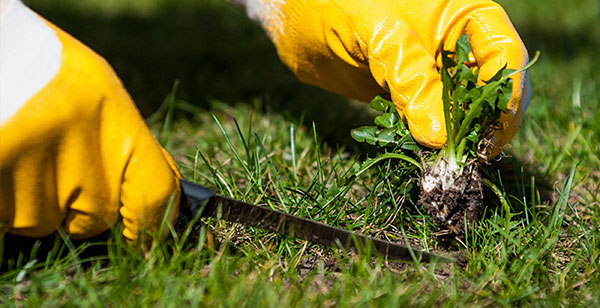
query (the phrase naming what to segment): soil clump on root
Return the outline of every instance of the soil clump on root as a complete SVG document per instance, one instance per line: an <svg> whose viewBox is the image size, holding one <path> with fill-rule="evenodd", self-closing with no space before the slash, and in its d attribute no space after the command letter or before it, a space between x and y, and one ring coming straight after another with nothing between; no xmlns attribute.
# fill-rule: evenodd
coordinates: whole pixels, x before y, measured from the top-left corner
<svg viewBox="0 0 600 308"><path fill-rule="evenodd" d="M480 219L480 209L483 197L481 178L475 163L463 167L451 166L445 161L441 161L440 163L425 167L423 174L420 180L420 188L421 192L418 203L423 208L433 217L435 222L439 225L441 230L439 234L464 238L465 233Z"/></svg>

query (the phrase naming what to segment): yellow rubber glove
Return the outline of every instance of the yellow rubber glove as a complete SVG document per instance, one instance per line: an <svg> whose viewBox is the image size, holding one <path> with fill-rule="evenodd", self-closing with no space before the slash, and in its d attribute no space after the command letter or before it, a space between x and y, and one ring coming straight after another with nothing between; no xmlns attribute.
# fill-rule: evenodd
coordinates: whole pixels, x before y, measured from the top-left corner
<svg viewBox="0 0 600 308"><path fill-rule="evenodd" d="M378 94L390 93L398 111L408 124L413 137L421 144L434 148L441 148L447 142L441 94L443 88L438 70L441 66L440 43L444 41L444 49L452 51L457 40L462 34L467 34L472 45L474 59L480 68L480 80L487 80L506 64L509 68L520 69L528 62L527 51L504 11L497 3L484 0L432 0L428 1L408 0L235 0L234 3L245 5L249 16L260 21L276 46L280 57L302 81L347 96L368 101ZM513 138L530 98L529 81L526 74L520 74L513 78L513 94L509 105L510 111L502 116L503 130L496 134L494 142L497 146L492 156L498 153L501 148Z"/></svg>
<svg viewBox="0 0 600 308"><path fill-rule="evenodd" d="M18 2L11 5L13 16L3 17L3 31L18 26L14 36L2 33L2 56L13 57L13 62L3 62L6 68L3 74L11 70L11 63L18 62L31 51L43 52L30 60L43 59L47 60L29 72L14 71L13 77L2 75L3 86L11 83L32 93L21 105L14 101L19 99L22 92L3 95L3 115L0 124L0 235L5 232L30 237L40 237L54 233L60 226L71 238L80 239L97 235L116 223L120 213L123 219L125 238L136 242L144 232L156 236L163 222L171 223L178 215L179 193L178 173L170 156L158 144L145 124L133 102L115 73L106 61L74 38L39 17ZM46 72L48 61L56 61L56 73L36 92L26 88ZM36 38L23 45L11 46L13 41L23 41L23 37L28 37L30 29ZM16 104L20 106L7 119L6 112ZM42 44L36 47L18 49L28 44ZM15 22L7 27L4 23L11 20ZM54 50L60 59L52 59ZM169 229L163 226L163 236ZM6 94L11 89L4 87Z"/></svg>

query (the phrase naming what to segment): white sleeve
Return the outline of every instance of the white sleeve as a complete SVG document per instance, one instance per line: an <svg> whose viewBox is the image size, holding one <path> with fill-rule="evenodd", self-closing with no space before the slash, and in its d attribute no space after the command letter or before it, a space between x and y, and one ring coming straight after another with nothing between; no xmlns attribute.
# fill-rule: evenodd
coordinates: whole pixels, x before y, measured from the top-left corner
<svg viewBox="0 0 600 308"><path fill-rule="evenodd" d="M61 64L62 46L54 31L47 25L45 21L18 0L0 0L0 126L24 105L27 101L47 84L58 72Z"/></svg>
<svg viewBox="0 0 600 308"><path fill-rule="evenodd" d="M276 42L283 32L283 27L284 17L280 8L285 4L285 0L228 0L231 4L245 9L247 16L251 19L261 24L271 39Z"/></svg>

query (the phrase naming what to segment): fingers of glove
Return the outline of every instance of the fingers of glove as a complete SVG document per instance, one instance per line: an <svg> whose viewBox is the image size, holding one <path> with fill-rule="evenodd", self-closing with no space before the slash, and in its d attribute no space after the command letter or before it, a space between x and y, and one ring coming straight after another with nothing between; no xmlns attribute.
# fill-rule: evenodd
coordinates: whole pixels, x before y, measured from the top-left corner
<svg viewBox="0 0 600 308"><path fill-rule="evenodd" d="M125 170L121 187L121 201L122 205L120 212L123 219L124 228L123 233L124 237L132 241L136 241L147 235L162 238L169 233L169 225L173 223L178 214L180 195L178 173L170 156L161 148L148 130L144 128L140 130L134 147Z"/></svg>
<svg viewBox="0 0 600 308"><path fill-rule="evenodd" d="M402 9L398 3L382 1L375 3L368 2L326 1L303 2L300 10L288 16L294 17L284 32L287 36L274 40L281 58L302 81L319 86L325 89L351 97L366 100L372 99L375 95L390 92L398 110L407 120L411 131L417 141L430 147L440 148L446 140L441 97L441 83L434 58L424 45L418 33L401 18L389 16Z"/></svg>
<svg viewBox="0 0 600 308"><path fill-rule="evenodd" d="M498 4L491 2L484 2L469 13L464 30L469 37L475 59L480 69L479 80L484 81L490 79L497 71L505 66L511 69L520 69L528 63L528 54L524 45L505 12ZM529 79L526 73L522 73L512 76L513 84L512 94L508 105L509 111L503 114L500 120L503 129L495 133L493 142L496 149L489 154L496 153L512 139L521 121L523 115L529 103L530 93Z"/></svg>
<svg viewBox="0 0 600 308"><path fill-rule="evenodd" d="M88 172L81 181L90 185L105 185L104 189L88 189L88 191L103 191L110 196L110 200L94 199L91 196L79 211L74 205L69 207L68 217L64 228L70 230L71 237L78 237L73 232L80 230L81 237L89 237L97 234L94 221L107 222L104 229L114 224L120 211L123 221L123 236L132 241L136 241L142 232L147 231L157 236L163 221L171 223L178 213L179 195L178 174L170 157L158 144L147 127L131 98L108 63L96 55L92 65L98 69L94 76L102 76L92 84L101 92L101 98L98 102L96 111L90 113L94 123L93 127L86 129L97 140L99 153L87 153L94 158L91 164L98 172ZM86 148L74 146L70 148L80 148L86 153ZM164 228L162 236L168 232L168 228Z"/></svg>
<svg viewBox="0 0 600 308"><path fill-rule="evenodd" d="M85 238L93 236L107 229L116 222L119 211L123 219L124 228L123 233L124 237L134 242L138 239L142 232L148 231L150 235L164 236L169 229L165 227L160 235L162 221L170 223L174 220L178 212L179 196L178 173L170 157L158 144L145 124L133 102L108 64L102 60L104 79L95 83L99 87L104 88L101 101L96 112L92 112L90 122L95 124L83 130L88 132L97 139L97 148L99 153L91 153L77 141L71 146L65 147L74 151L79 148L82 155L72 154L65 157L83 156L80 161L86 162L85 154L90 161L85 170L71 170L70 174L80 174L74 179L86 188L81 195L74 196L75 202L67 206L68 212L63 227L72 238ZM110 195L110 200L105 200L97 194L103 192ZM65 168L80 168L83 166L64 163Z"/></svg>
<svg viewBox="0 0 600 308"><path fill-rule="evenodd" d="M153 138L128 94L109 64L88 48L61 30L50 24L63 46L61 66L56 76L42 89L27 101L23 107L1 126L0 163L2 194L0 198L0 223L5 223L9 227L0 227L11 233L33 237L49 235L61 226L69 236L75 239L91 237L106 230L117 221L120 207L125 220L125 236L135 241L139 230L153 230L158 228L168 203L169 196L175 195L166 219L169 223L177 213L178 197L177 175L173 164Z"/></svg>
<svg viewBox="0 0 600 308"><path fill-rule="evenodd" d="M74 238L92 236L109 228L117 219L118 207L110 182L111 174L120 174L118 154L111 157L114 164L104 164L100 149L101 143L98 138L102 117L98 115L106 99L105 85L109 78L106 74L111 68L86 47L53 25L48 24L62 44L61 67L52 80L36 93L1 127L3 139L0 149L0 164L3 192L0 202L0 211L13 212L8 232L33 237L49 235L61 226Z"/></svg>
<svg viewBox="0 0 600 308"><path fill-rule="evenodd" d="M467 17L468 21L465 25L464 32L468 35L472 48L475 59L480 69L479 79L486 80L490 78L500 69L505 66L512 69L519 69L525 66L528 61L528 56L527 51L524 45L505 12L500 5L490 1L474 8ZM524 77L522 73L518 78L514 78L515 84L524 84Z"/></svg>
<svg viewBox="0 0 600 308"><path fill-rule="evenodd" d="M307 1L300 4L295 1L289 1L281 8L285 15L278 39L273 39L281 59L294 73L303 82L318 86L324 89L353 98L367 101L378 95L386 92L374 81L369 68L364 42L357 39L356 18L347 11L332 1Z"/></svg>
<svg viewBox="0 0 600 308"><path fill-rule="evenodd" d="M411 133L416 141L428 147L438 149L443 147L447 140L442 98L441 97L443 85L435 79L427 79L423 78L421 87L417 89L413 99L404 111Z"/></svg>
<svg viewBox="0 0 600 308"><path fill-rule="evenodd" d="M442 98L442 84L436 68L435 58L420 44L419 40L405 24L395 20L394 25L382 25L376 28L382 31L375 31L370 43L369 56L370 67L374 78L384 89L388 89L399 113L406 118L411 132L416 141L426 146L434 148L440 148L446 143L446 134Z"/></svg>
<svg viewBox="0 0 600 308"><path fill-rule="evenodd" d="M492 145L486 149L486 152L482 154L489 160L497 156L501 152L503 147L510 142L516 133L519 127L523 117L523 115L531 97L531 87L528 73L525 73L525 81L519 96L520 102L518 103L512 103L518 107L514 113L503 113L498 121L502 124L502 129L494 131L491 141ZM514 97L514 88L513 90L513 99Z"/></svg>
<svg viewBox="0 0 600 308"><path fill-rule="evenodd" d="M105 198L101 196L94 196L89 193L82 193L83 189L75 189L71 197L72 202L68 203L68 210L62 225L64 231L73 239L83 239L95 236L107 230L117 222L118 216L118 207L108 202L104 203L99 201Z"/></svg>
<svg viewBox="0 0 600 308"><path fill-rule="evenodd" d="M47 158L53 156L54 148L47 146L42 146L38 149L27 149L18 153L19 157L15 159L11 154L2 156L2 160L8 160L11 166L7 168L3 165L2 172L0 209L3 223L7 224L9 233L31 237L39 237L46 236L52 233L61 225L66 213L66 209L60 206L61 193L56 188L56 166L52 164L46 164ZM15 144L8 139L9 144ZM45 164L46 168L39 169ZM14 206L14 204L18 204L18 208ZM39 155L46 152L46 155Z"/></svg>

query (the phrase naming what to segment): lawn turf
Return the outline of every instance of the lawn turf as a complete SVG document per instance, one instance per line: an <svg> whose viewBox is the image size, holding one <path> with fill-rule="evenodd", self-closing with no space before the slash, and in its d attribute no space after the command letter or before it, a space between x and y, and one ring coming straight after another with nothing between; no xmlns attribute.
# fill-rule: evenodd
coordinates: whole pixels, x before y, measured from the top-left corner
<svg viewBox="0 0 600 308"><path fill-rule="evenodd" d="M145 254L131 250L118 235L117 226L105 254L91 255L79 253L91 242L77 248L64 238L49 240L57 246L32 262L27 254L14 260L0 277L0 306L176 306L187 305L234 306L463 306L600 306L600 122L600 78L599 74L600 26L597 1L502 1L530 52L541 50L542 58L531 71L534 93L525 120L502 161L493 164L488 173L501 190L505 204L492 192L487 192L485 218L463 242L442 242L435 236L436 226L411 203L410 186L396 187L391 162L378 165L357 177L350 176L366 154L348 138L350 129L370 121L368 110L359 104L298 83L279 62L266 37L239 12L220 1L29 1L38 11L100 52L112 63L146 116L163 103L163 107L148 120L159 141L173 154L184 177L214 188L223 194L378 237L397 241L404 235L414 245L427 250L447 252L461 251L468 257L467 267L390 262L372 258L367 250L356 256L234 224L205 220L202 224L180 218L171 239Z"/></svg>

